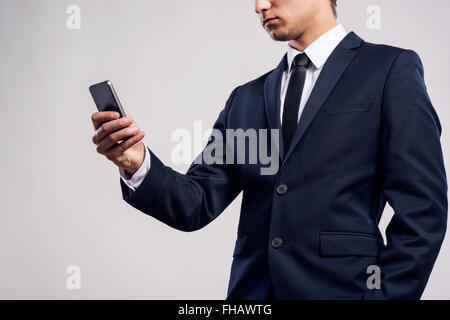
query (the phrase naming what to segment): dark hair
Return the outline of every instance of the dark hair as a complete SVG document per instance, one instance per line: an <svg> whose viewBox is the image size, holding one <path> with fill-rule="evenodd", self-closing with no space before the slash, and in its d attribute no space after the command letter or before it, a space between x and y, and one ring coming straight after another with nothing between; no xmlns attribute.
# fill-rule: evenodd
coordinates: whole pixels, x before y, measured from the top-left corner
<svg viewBox="0 0 450 320"><path fill-rule="evenodd" d="M329 0L331 1L331 5L335 18L337 18L337 9L336 11L337 4L337 0Z"/></svg>

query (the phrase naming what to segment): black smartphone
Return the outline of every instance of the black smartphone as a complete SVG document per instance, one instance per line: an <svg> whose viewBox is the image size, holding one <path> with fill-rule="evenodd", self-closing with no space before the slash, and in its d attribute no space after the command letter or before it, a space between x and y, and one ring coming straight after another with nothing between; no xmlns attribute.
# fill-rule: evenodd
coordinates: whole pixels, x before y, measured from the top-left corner
<svg viewBox="0 0 450 320"><path fill-rule="evenodd" d="M125 113L120 102L116 92L111 81L108 80L91 86L90 85L89 90L92 96L97 107L100 112L107 111L114 111L119 113L121 118L126 117Z"/></svg>

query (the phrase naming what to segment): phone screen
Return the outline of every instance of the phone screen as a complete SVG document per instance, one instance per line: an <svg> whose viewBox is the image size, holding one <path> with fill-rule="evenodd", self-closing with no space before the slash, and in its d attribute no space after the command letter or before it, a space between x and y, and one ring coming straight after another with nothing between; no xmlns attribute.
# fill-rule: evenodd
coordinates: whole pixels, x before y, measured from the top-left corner
<svg viewBox="0 0 450 320"><path fill-rule="evenodd" d="M91 86L90 85L89 90L92 96L97 107L100 112L107 111L114 111L119 113L121 118L126 116L113 86L111 81L105 81Z"/></svg>

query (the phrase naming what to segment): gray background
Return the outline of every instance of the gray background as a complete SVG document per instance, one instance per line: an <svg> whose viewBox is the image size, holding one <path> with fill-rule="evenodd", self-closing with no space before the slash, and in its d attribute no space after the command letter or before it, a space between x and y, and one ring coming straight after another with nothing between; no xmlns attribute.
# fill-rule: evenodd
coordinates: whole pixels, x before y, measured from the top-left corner
<svg viewBox="0 0 450 320"><path fill-rule="evenodd" d="M89 116L96 110L87 89L90 84L108 79L113 81L124 105L146 133L145 141L166 164L183 173L189 165L173 165L170 160L171 150L176 143L171 141L171 133L180 127L193 131L193 121L202 120L205 129L212 126L232 89L274 68L284 54L287 44L273 42L262 28L254 11L252 0L129 1L107 0L50 1L0 0L0 147L1 204L0 243L0 298L129 299L225 299L239 214L241 195L210 225L196 233L184 233L172 229L126 204L121 198L118 168L96 153L92 140L93 130ZM448 41L450 2L446 0L388 0L366 1L338 0L339 22L369 42L384 43L416 50L422 59L429 93L443 125L442 141L447 168L449 164L449 63L450 49ZM450 299L450 237L446 237L423 299ZM81 30L70 31L66 27L66 9L71 3L81 7ZM382 30L369 30L366 25L368 5L379 5L382 10ZM81 290L68 290L66 268L70 265L81 266ZM380 227L384 229L392 214L392 209L388 208Z"/></svg>

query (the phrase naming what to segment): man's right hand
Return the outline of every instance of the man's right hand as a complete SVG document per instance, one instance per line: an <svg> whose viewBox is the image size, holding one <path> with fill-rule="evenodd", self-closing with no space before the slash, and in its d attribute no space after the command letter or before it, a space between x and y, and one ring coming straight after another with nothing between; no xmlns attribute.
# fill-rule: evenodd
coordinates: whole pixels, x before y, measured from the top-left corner
<svg viewBox="0 0 450 320"><path fill-rule="evenodd" d="M145 147L142 140L146 134L140 129L125 109L126 117L119 119L119 114L116 112L96 112L92 114L91 119L96 132L92 139L93 143L97 146L97 152L103 155L120 168L125 169L127 173L131 176L139 169L143 162L145 157Z"/></svg>

